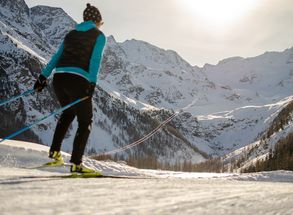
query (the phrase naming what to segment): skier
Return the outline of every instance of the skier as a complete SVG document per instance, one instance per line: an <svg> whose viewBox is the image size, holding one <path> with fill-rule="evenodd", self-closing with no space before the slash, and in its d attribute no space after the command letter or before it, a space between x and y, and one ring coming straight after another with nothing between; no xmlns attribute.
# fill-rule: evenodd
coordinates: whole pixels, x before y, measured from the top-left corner
<svg viewBox="0 0 293 215"><path fill-rule="evenodd" d="M106 43L106 38L102 31L99 30L103 24L102 17L99 10L88 3L86 8L83 13L84 22L77 25L75 30L70 31L65 37L58 50L41 73L34 86L35 91L41 92L47 85L47 79L51 74L54 68L53 86L55 93L62 107L63 107L83 97L89 96L89 98L64 111L63 112L57 124L49 154L49 158L55 159L51 165L62 165L64 162L60 151L62 142L70 125L76 116L78 121L78 128L74 139L72 155L70 161L72 164L70 168L70 172L87 173L91 173L95 171L82 164L82 157L84 153L86 144L91 130L92 119L93 115L92 110L92 96L94 92L101 64L104 47Z"/></svg>

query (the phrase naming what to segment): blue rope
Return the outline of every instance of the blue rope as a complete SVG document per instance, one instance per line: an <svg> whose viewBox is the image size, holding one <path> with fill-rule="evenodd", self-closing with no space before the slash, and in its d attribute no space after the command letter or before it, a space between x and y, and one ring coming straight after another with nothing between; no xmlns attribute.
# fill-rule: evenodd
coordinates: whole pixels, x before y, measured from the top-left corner
<svg viewBox="0 0 293 215"><path fill-rule="evenodd" d="M89 98L89 96L86 96L86 97L76 100L76 101L69 104L61 108L56 111L51 113L46 116L43 117L39 119L33 123L21 129L10 135L6 137L1 140L0 139L0 143L10 139L20 134L29 129L35 125L39 123L52 116L54 116L75 105Z"/></svg>
<svg viewBox="0 0 293 215"><path fill-rule="evenodd" d="M36 90L32 89L30 90L29 90L19 95L13 97L5 101L0 102L0 106L2 106L6 104L11 103L13 101L17 100L17 99L28 95L34 92Z"/></svg>

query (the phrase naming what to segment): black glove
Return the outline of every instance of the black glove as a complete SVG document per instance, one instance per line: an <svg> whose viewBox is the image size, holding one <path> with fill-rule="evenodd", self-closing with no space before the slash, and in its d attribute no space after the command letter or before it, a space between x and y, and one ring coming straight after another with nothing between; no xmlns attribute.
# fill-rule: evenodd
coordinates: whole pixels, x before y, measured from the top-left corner
<svg viewBox="0 0 293 215"><path fill-rule="evenodd" d="M47 85L47 78L41 74L38 78L34 85L34 90L38 92L41 92Z"/></svg>
<svg viewBox="0 0 293 215"><path fill-rule="evenodd" d="M89 96L93 96L93 94L95 90L96 84L94 83L90 83L88 86L87 91L86 89L86 94Z"/></svg>

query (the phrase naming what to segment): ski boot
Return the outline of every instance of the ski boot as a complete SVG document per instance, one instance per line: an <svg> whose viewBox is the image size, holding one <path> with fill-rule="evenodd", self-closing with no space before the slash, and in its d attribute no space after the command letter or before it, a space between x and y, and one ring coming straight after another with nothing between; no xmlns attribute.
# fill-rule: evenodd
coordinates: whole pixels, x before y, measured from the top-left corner
<svg viewBox="0 0 293 215"><path fill-rule="evenodd" d="M90 168L83 165L84 164L75 165L77 164L72 164L70 170L71 173L96 173L96 171Z"/></svg>
<svg viewBox="0 0 293 215"><path fill-rule="evenodd" d="M54 160L54 161L46 163L45 165L50 167L50 166L54 167L55 166L60 166L64 165L64 159L63 161L62 155L60 151L50 151L49 154L49 158L55 159Z"/></svg>

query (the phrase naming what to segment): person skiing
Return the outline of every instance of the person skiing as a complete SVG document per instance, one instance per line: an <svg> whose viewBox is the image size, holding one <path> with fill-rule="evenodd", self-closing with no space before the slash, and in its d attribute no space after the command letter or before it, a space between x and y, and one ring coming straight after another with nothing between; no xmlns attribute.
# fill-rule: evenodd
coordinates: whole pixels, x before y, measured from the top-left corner
<svg viewBox="0 0 293 215"><path fill-rule="evenodd" d="M106 38L102 31L99 30L103 23L100 11L95 7L88 3L86 8L83 13L84 22L77 25L75 29L69 32L65 37L59 48L47 65L42 71L35 83L34 88L37 92L41 92L47 85L47 79L55 68L53 79L53 87L58 100L62 107L63 107L77 100L88 96L89 98L64 111L61 115L56 127L51 147L50 146L49 157L55 160L50 165L62 165L64 162L61 153L61 145L67 131L74 118L77 117L78 127L74 140L72 153L70 161L72 164L70 168L70 172L86 173L90 173L95 171L82 164L82 158L91 129L93 113L92 108L92 98L95 88L100 68L104 49L106 42Z"/></svg>

